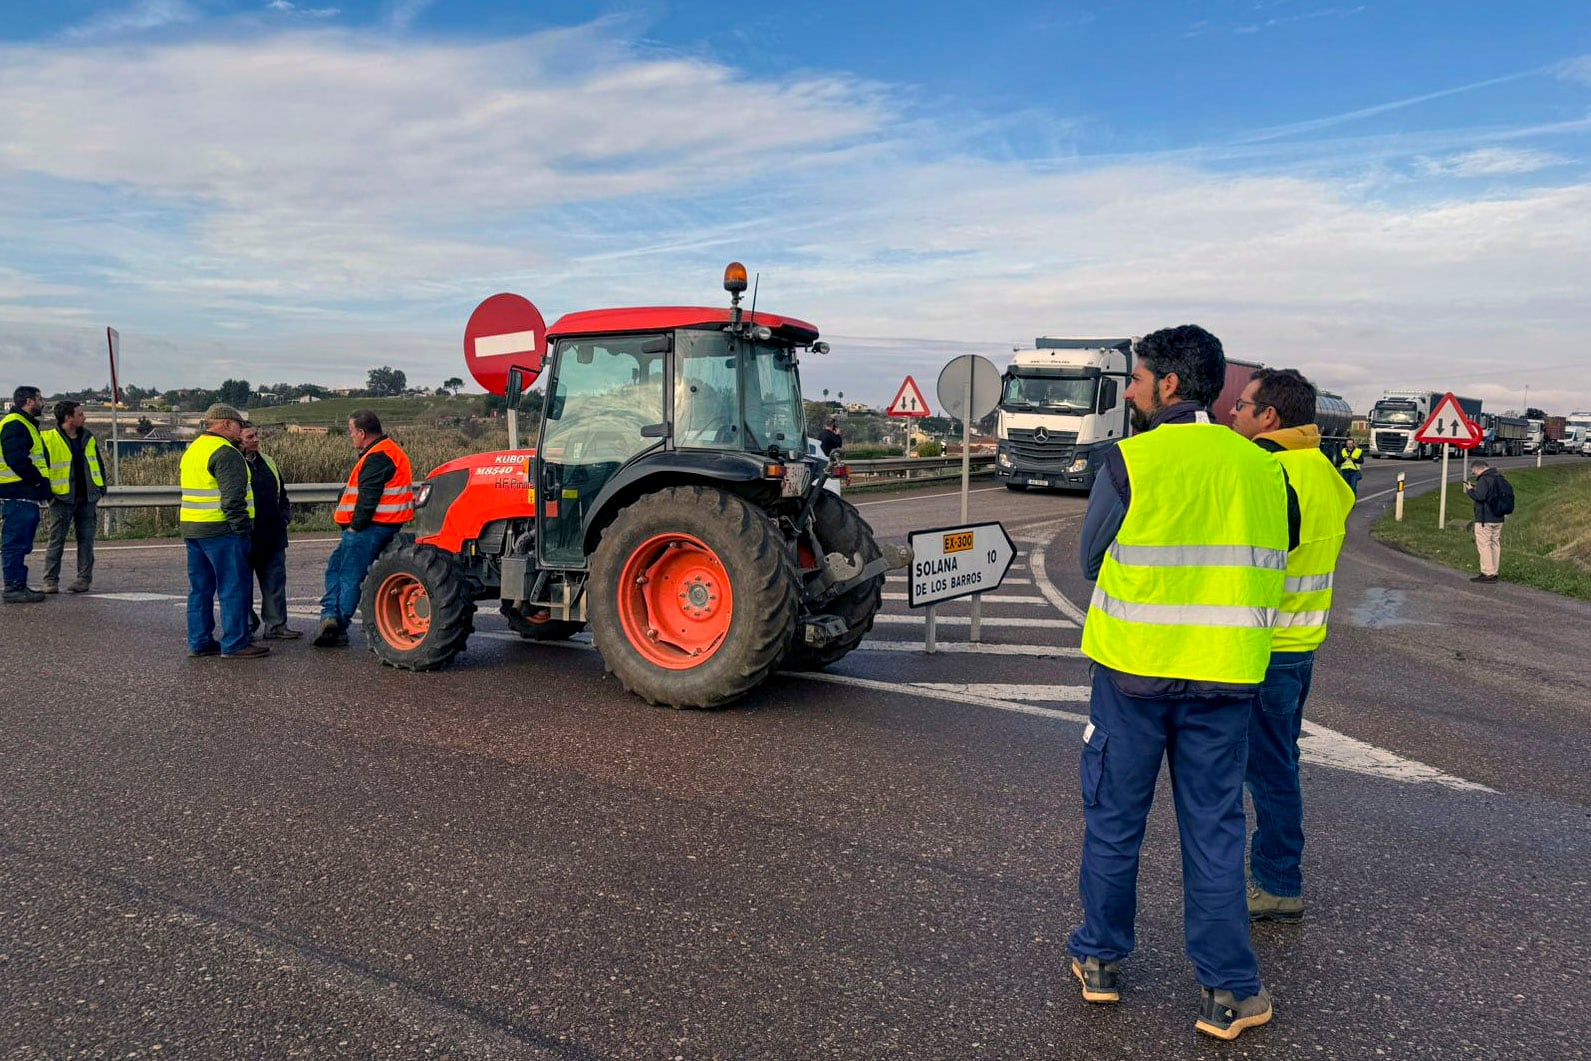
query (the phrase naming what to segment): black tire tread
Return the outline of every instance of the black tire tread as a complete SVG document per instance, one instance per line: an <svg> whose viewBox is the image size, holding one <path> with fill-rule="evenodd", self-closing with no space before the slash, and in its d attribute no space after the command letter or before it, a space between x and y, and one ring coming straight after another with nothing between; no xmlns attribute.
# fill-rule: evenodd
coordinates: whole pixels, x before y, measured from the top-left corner
<svg viewBox="0 0 1591 1061"><path fill-rule="evenodd" d="M811 647L796 638L784 666L792 670L817 670L837 662L860 644L871 630L881 605L885 576L881 574L820 607L823 613L839 615L850 627L844 636L822 647ZM813 518L824 552L840 552L850 556L859 555L864 565L881 556L870 526L853 504L830 492L824 492L816 505Z"/></svg>
<svg viewBox="0 0 1591 1061"><path fill-rule="evenodd" d="M471 633L476 606L469 594L466 581L448 553L433 546L395 540L372 565L364 580L361 598L361 613L370 650L382 664L401 669L419 671L440 669L449 665L464 648ZM375 593L384 580L393 573L410 573L424 585L431 603L432 617L430 630L420 645L411 650L401 650L382 640L375 619Z"/></svg>

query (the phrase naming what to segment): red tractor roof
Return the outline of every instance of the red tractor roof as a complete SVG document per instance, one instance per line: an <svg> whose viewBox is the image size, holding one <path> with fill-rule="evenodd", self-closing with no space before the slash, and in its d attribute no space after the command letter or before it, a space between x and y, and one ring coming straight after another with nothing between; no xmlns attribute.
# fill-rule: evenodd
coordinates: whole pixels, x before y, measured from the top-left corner
<svg viewBox="0 0 1591 1061"><path fill-rule="evenodd" d="M732 319L731 310L726 308L666 306L590 310L566 314L553 323L546 333L549 339L575 335L653 332L729 323ZM783 338L805 343L815 340L820 335L815 326L802 320L764 312L743 314L743 319L767 326Z"/></svg>

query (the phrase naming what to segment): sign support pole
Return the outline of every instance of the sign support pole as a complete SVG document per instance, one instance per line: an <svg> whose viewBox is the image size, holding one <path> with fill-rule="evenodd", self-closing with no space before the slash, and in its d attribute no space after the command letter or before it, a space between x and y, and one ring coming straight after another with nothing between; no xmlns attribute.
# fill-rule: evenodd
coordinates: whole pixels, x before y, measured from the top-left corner
<svg viewBox="0 0 1591 1061"><path fill-rule="evenodd" d="M936 610L934 605L930 605L926 608L925 619L925 653L932 654L937 652L936 635Z"/></svg>
<svg viewBox="0 0 1591 1061"><path fill-rule="evenodd" d="M963 420L961 496L961 523L966 524L969 517L970 483L970 456L971 416L973 400L973 373L969 371L966 377ZM972 594L969 639L971 643L979 643L981 639L981 593Z"/></svg>
<svg viewBox="0 0 1591 1061"><path fill-rule="evenodd" d="M517 450L519 446L518 437L518 413L511 403L506 411L508 438L508 447L510 451Z"/></svg>
<svg viewBox="0 0 1591 1061"><path fill-rule="evenodd" d="M1406 474L1401 472L1398 474L1395 501L1395 522L1402 522L1404 514L1404 495Z"/></svg>
<svg viewBox="0 0 1591 1061"><path fill-rule="evenodd" d="M1449 444L1442 443L1442 458L1441 483L1439 505L1439 530L1446 530L1445 514L1447 505Z"/></svg>

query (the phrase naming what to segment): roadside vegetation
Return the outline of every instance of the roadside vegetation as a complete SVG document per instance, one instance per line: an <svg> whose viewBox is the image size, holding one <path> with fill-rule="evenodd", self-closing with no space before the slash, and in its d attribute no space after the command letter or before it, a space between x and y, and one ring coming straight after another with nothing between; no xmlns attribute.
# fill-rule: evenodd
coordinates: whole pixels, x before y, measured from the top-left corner
<svg viewBox="0 0 1591 1061"><path fill-rule="evenodd" d="M1505 520L1500 579L1591 601L1591 461L1565 458L1542 467L1502 471L1516 493L1516 511ZM1455 482L1448 494L1448 529L1438 530L1439 491L1434 490L1406 501L1404 522L1396 523L1390 511L1372 527L1372 537L1394 548L1471 573L1480 570L1470 525L1471 503Z"/></svg>

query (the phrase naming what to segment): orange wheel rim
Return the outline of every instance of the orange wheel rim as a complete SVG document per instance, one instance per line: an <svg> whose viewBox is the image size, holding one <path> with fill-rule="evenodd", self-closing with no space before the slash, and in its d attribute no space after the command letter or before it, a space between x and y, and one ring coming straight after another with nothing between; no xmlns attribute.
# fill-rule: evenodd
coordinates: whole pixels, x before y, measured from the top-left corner
<svg viewBox="0 0 1591 1061"><path fill-rule="evenodd" d="M431 602L423 583L410 574L395 573L386 577L378 587L375 598L375 616L377 629L384 641L395 648L406 651L416 648L423 642L431 627Z"/></svg>
<svg viewBox="0 0 1591 1061"><path fill-rule="evenodd" d="M733 617L733 593L726 569L714 551L699 539L685 534L661 534L649 539L633 552L621 572L618 594L618 616L627 640L648 662L670 670L688 670L706 663L725 642Z"/></svg>

